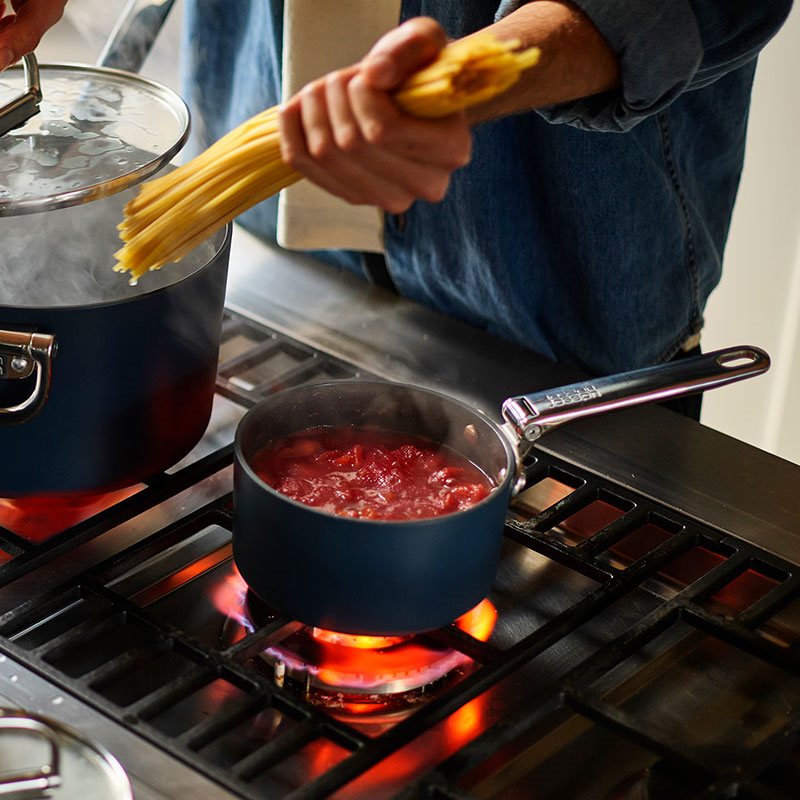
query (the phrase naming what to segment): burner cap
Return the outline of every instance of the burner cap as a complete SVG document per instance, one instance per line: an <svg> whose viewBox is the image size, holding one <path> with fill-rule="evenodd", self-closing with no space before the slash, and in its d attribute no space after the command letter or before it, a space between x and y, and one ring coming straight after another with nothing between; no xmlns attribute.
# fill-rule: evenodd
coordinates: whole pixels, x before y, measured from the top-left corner
<svg viewBox="0 0 800 800"><path fill-rule="evenodd" d="M288 677L301 683L310 691L340 698L346 696L361 702L385 702L386 698L420 690L473 663L467 655L441 644L425 634L404 637L388 636L359 636L311 627L304 627L261 653L261 658L272 666L278 682ZM497 612L488 600L484 602L455 622L457 626L481 640L489 637ZM251 591L247 589L245 601L246 615L254 629L277 615Z"/></svg>

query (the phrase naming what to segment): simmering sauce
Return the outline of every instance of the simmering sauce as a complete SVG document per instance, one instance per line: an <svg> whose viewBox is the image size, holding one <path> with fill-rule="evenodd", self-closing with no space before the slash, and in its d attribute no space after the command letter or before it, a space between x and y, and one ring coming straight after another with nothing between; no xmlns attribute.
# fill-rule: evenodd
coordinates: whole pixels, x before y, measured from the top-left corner
<svg viewBox="0 0 800 800"><path fill-rule="evenodd" d="M254 455L250 464L259 477L278 491L297 501L336 514L354 518L393 520L404 520L434 517L468 508L487 496L494 486L489 478L468 460L454 451L426 437L374 428L339 427L312 428L271 441Z"/></svg>

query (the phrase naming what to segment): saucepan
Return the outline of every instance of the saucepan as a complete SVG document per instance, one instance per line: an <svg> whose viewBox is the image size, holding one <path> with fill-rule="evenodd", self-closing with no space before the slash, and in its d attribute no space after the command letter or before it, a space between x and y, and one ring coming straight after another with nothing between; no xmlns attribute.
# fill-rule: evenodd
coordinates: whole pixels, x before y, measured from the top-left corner
<svg viewBox="0 0 800 800"><path fill-rule="evenodd" d="M571 420L702 391L763 373L770 365L768 354L754 346L725 349L678 361L508 399L502 404L502 424L462 401L425 388L385 381L356 379L300 386L280 391L255 405L240 421L235 438L233 554L238 569L251 590L271 608L306 624L351 634L404 635L432 630L448 624L486 598L495 576L507 508L514 494L524 486L520 462L535 439ZM427 437L464 456L490 478L494 486L488 496L467 509L434 517L410 520L375 520L338 516L291 499L268 485L253 467L253 459L265 445L278 438L320 426L369 427Z"/></svg>

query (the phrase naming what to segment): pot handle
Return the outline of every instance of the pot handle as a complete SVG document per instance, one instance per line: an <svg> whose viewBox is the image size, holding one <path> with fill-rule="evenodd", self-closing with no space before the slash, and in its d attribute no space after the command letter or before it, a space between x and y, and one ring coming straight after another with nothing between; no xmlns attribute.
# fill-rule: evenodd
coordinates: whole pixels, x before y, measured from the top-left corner
<svg viewBox="0 0 800 800"><path fill-rule="evenodd" d="M35 383L31 394L22 402L14 406L6 408L0 407L0 425L20 424L29 421L41 411L48 397L52 378L52 361L57 348L55 338L48 334L0 330L0 380L18 380L27 378L35 373Z"/></svg>
<svg viewBox="0 0 800 800"><path fill-rule="evenodd" d="M40 111L39 105L42 99L42 93L37 59L32 52L23 56L23 63L24 75L27 87L24 92L0 108L0 136L21 125Z"/></svg>
<svg viewBox="0 0 800 800"><path fill-rule="evenodd" d="M521 439L533 441L559 425L578 418L600 414L635 405L662 401L699 392L738 381L764 372L770 367L770 359L766 352L754 346L742 346L720 350L664 364L568 385L538 393L509 398L503 402L502 415Z"/></svg>
<svg viewBox="0 0 800 800"><path fill-rule="evenodd" d="M31 767L0 775L0 795L13 794L15 798L31 797L36 798L42 797L42 792L59 786L61 782L59 741L57 732L40 719L26 716L22 713L3 708L0 718L0 741L4 730L23 731L38 735L50 744L50 758L48 763L43 764L37 768Z"/></svg>
<svg viewBox="0 0 800 800"><path fill-rule="evenodd" d="M97 66L108 67L126 70L130 72L138 72L150 51L174 3L174 0L128 0L97 60Z"/></svg>

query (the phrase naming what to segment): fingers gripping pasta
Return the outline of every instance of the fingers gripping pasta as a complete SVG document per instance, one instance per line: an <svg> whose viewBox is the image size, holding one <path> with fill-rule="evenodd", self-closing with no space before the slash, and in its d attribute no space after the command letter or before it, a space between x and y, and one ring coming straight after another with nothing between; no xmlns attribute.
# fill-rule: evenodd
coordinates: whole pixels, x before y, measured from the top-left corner
<svg viewBox="0 0 800 800"><path fill-rule="evenodd" d="M170 173L143 184L138 193L125 207L124 218L118 227L123 246L116 254L116 271L129 273L133 284L148 271L179 260L219 229L248 209L299 180L301 176L281 160L276 106L249 119L220 139L195 158ZM427 118L441 117L488 100L514 84L523 70L538 63L539 48L517 50L519 43L515 41L500 41L488 34L477 34L445 46L435 61L413 75L394 93L394 99L403 110L415 116Z"/></svg>

